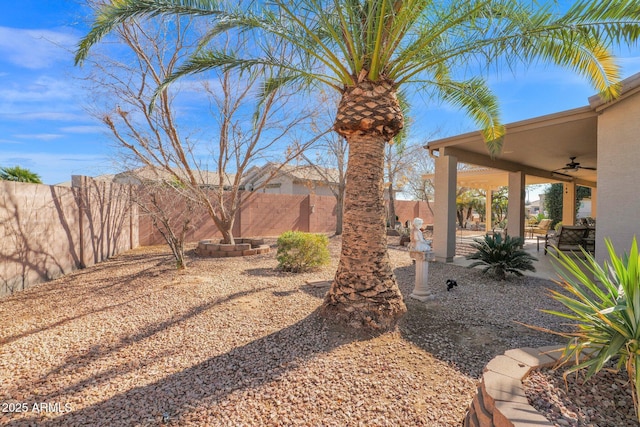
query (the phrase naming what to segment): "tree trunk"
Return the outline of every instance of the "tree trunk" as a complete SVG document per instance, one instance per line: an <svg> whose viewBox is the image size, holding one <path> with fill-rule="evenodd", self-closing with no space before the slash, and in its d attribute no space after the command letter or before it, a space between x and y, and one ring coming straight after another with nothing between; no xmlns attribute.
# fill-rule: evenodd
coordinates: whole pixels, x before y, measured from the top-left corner
<svg viewBox="0 0 640 427"><path fill-rule="evenodd" d="M348 141L349 148L344 205L342 249L341 256L335 278L326 296L321 311L324 315L353 327L380 330L390 329L407 310L396 282L387 251L386 230L386 210L383 196L385 145L403 128L404 120L397 98L396 89L392 82L384 80L373 82L366 79L366 72L362 72L356 86L346 87L339 105L334 129Z"/></svg>
<svg viewBox="0 0 640 427"><path fill-rule="evenodd" d="M389 208L389 216L388 220L389 222L389 226L391 229L395 229L396 221L395 201L394 194L393 183L391 182L388 188L389 196L389 200L388 204Z"/></svg>
<svg viewBox="0 0 640 427"><path fill-rule="evenodd" d="M326 315L344 322L355 328L389 329L407 310L396 282L387 251L385 207L383 197L383 176L384 146L386 142L382 137L354 136L350 141L349 161L348 165L344 206L344 222L341 257L334 281L326 297L322 310Z"/></svg>

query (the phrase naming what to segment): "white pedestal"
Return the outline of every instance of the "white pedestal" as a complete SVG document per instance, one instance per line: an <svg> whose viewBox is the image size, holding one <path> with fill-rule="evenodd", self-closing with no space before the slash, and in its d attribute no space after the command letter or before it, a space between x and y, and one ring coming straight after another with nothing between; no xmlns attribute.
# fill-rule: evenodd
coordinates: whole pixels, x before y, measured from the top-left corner
<svg viewBox="0 0 640 427"><path fill-rule="evenodd" d="M434 299L435 295L430 292L428 288L428 281L429 259L432 252L414 251L410 251L410 257L415 260L416 267L415 280L415 286L413 291L410 296L410 297L423 302Z"/></svg>

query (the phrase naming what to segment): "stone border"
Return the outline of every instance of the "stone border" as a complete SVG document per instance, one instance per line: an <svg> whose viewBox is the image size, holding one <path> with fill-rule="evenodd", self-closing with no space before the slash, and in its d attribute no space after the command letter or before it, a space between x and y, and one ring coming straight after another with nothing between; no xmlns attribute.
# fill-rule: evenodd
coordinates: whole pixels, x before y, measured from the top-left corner
<svg viewBox="0 0 640 427"><path fill-rule="evenodd" d="M532 370L553 366L560 359L564 346L549 346L538 348L527 347L509 350L491 360L486 366L476 394L470 406L463 423L463 427L553 427L552 423L529 404L523 388L522 380L527 377Z"/></svg>
<svg viewBox="0 0 640 427"><path fill-rule="evenodd" d="M201 256L205 256L214 258L248 256L252 255L269 253L270 249L269 245L264 244L264 239L239 238L235 240L235 244L214 243L214 240L204 240L199 242L195 252Z"/></svg>

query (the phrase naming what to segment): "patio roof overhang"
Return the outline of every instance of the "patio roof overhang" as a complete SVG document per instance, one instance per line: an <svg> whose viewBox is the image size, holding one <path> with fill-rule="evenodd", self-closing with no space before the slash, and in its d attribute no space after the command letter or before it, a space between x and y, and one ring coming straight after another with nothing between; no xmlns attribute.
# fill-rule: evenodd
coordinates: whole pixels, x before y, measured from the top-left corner
<svg viewBox="0 0 640 427"><path fill-rule="evenodd" d="M457 172L457 186L478 189L485 189L496 190L502 187L508 186L508 172L498 170L489 168L474 168L470 169L462 169ZM547 178L530 175L525 176L526 185L544 184L557 181L551 181ZM423 179L435 179L435 174L432 173L423 175Z"/></svg>
<svg viewBox="0 0 640 427"><path fill-rule="evenodd" d="M429 142L425 147L434 156L450 155L456 157L459 162L494 169L491 173L482 170L466 174L462 170L458 175L459 185L492 188L505 185L508 179L508 172L523 171L527 176L527 184L535 184L568 181L588 187L596 187L597 171L582 169L566 171L561 169L574 157L582 166L597 167L597 117L599 113L590 106L579 108L517 122L506 125L506 134L501 155L493 159L489 155L480 132L473 132Z"/></svg>

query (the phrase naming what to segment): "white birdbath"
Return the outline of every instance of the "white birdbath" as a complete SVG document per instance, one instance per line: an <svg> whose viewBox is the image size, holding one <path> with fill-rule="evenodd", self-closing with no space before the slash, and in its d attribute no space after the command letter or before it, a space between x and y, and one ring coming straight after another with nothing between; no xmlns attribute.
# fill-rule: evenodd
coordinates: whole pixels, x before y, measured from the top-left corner
<svg viewBox="0 0 640 427"><path fill-rule="evenodd" d="M415 286L413 291L409 296L422 302L434 299L435 295L429 291L428 284L428 280L429 262L434 260L435 258L433 251L415 251L413 250L409 252L410 258L414 259L416 267L415 278Z"/></svg>

